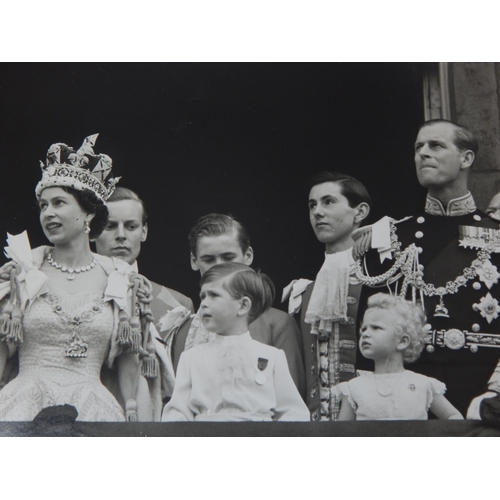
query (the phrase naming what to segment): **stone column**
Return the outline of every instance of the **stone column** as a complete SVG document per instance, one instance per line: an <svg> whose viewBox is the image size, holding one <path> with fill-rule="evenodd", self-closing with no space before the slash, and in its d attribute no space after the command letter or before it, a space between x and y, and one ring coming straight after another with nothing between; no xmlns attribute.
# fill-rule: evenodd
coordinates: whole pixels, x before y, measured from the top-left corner
<svg viewBox="0 0 500 500"><path fill-rule="evenodd" d="M477 135L480 147L478 156L471 172L469 186L479 208L485 210L489 201L493 195L500 191L500 130L499 97L500 67L499 63L449 63L452 108L452 119L470 129Z"/></svg>

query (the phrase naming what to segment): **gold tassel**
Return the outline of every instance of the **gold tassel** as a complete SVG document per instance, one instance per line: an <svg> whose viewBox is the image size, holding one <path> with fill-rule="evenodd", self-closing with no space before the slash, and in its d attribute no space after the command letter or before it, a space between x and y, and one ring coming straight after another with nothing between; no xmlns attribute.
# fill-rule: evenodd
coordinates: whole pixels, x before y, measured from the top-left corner
<svg viewBox="0 0 500 500"><path fill-rule="evenodd" d="M132 399L128 399L126 403L125 408L125 417L127 422L137 422L138 420L138 415L137 410L138 406L136 400Z"/></svg>
<svg viewBox="0 0 500 500"><path fill-rule="evenodd" d="M4 309L0 323L0 333L5 335L5 341L20 344L23 342L23 313L20 307L21 300L19 284L17 280L18 267L11 268L10 277L10 283L11 287L10 292L10 298Z"/></svg>
<svg viewBox="0 0 500 500"><path fill-rule="evenodd" d="M6 339L10 342L17 344L21 344L23 341L23 326L22 324L23 314L20 308L16 306L12 313L12 318L10 324L10 331L7 335Z"/></svg>
<svg viewBox="0 0 500 500"><path fill-rule="evenodd" d="M142 367L141 372L144 377L149 378L157 378L159 373L159 367L158 362L156 358L156 354L154 344L151 342L149 342L147 348L148 353L144 357L142 360Z"/></svg>
<svg viewBox="0 0 500 500"><path fill-rule="evenodd" d="M129 346L131 342L131 329L128 316L125 310L120 310L119 313L118 336L118 344L121 345Z"/></svg>
<svg viewBox="0 0 500 500"><path fill-rule="evenodd" d="M11 316L14 309L13 303L9 300L6 304L0 317L0 334L7 335L10 333Z"/></svg>
<svg viewBox="0 0 500 500"><path fill-rule="evenodd" d="M129 323L131 332L130 335L130 352L133 354L138 354L140 349L141 339L140 319L136 316L130 317Z"/></svg>

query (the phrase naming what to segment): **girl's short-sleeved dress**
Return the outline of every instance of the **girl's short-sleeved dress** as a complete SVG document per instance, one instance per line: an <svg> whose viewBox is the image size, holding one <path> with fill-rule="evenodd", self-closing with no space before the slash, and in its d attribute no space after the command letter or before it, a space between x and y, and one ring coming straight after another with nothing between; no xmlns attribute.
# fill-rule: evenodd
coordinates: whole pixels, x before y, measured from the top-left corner
<svg viewBox="0 0 500 500"><path fill-rule="evenodd" d="M102 385L100 377L101 369L109 353L114 327L113 305L109 302L104 302L102 292L93 292L71 295L57 288L49 288L48 292L39 296L25 312L23 321L24 341L18 348L19 362L19 374L0 391L0 421L30 421L44 408L55 405L70 404L78 410L78 420L89 421L124 421L124 413L116 398Z"/></svg>
<svg viewBox="0 0 500 500"><path fill-rule="evenodd" d="M361 376L339 385L339 389L347 398L356 413L356 420L428 420L428 411L433 401L434 396L444 394L446 390L446 385L435 379L410 371L406 370L400 373L390 374L376 374L372 372L360 372Z"/></svg>

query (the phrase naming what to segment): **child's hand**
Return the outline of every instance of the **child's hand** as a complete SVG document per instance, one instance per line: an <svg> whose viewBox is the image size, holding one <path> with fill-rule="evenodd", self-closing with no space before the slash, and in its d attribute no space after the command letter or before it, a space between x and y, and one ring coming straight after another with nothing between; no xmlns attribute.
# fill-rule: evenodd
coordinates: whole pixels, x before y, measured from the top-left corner
<svg viewBox="0 0 500 500"><path fill-rule="evenodd" d="M489 391L473 399L468 409L466 419L481 420L479 409L480 409L480 404L483 399L492 398L498 395L496 392Z"/></svg>

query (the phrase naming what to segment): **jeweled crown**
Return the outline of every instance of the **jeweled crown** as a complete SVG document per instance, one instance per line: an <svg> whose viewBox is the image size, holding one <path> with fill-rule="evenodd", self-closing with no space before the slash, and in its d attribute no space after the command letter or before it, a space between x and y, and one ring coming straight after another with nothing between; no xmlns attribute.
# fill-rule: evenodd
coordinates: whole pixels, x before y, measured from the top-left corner
<svg viewBox="0 0 500 500"><path fill-rule="evenodd" d="M50 187L70 187L81 191L87 189L92 191L104 202L111 196L120 177L109 178L112 167L112 159L104 154L95 154L93 148L99 134L95 134L85 138L83 144L77 151L63 143L55 143L47 150L46 165L40 160L40 166L42 170L42 179L37 185L35 191L38 199L43 189Z"/></svg>

